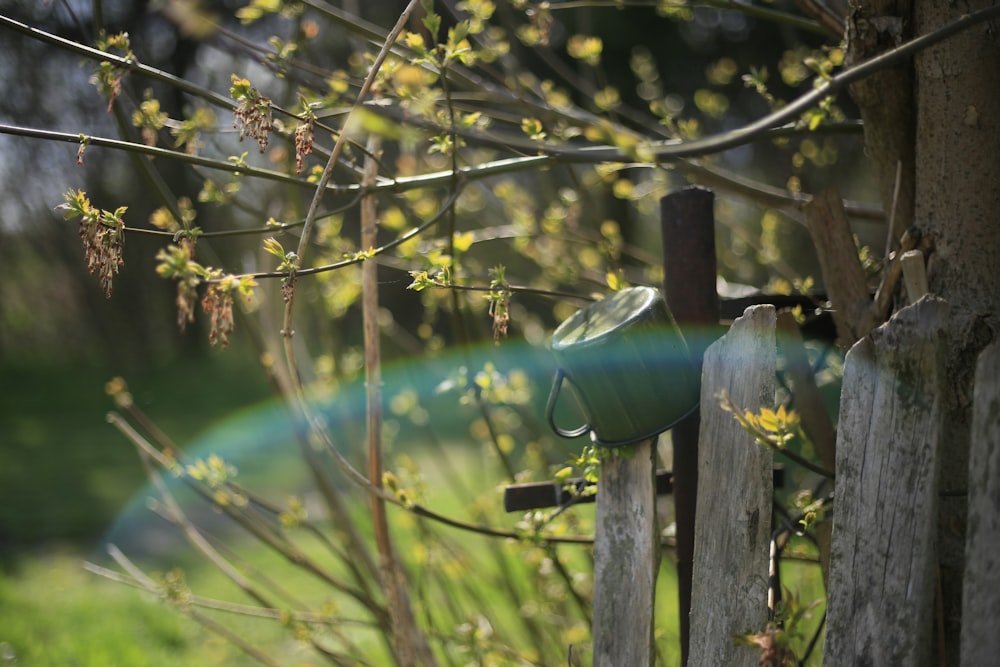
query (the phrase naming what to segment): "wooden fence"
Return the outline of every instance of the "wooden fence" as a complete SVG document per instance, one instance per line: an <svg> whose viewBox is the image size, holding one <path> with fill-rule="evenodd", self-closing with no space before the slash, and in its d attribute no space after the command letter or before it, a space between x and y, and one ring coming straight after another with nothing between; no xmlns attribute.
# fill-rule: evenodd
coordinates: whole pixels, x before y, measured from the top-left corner
<svg viewBox="0 0 1000 667"><path fill-rule="evenodd" d="M722 407L721 396L742 412L776 407L777 352L780 348L787 380L822 469L836 471L832 519L815 527L826 594L824 667L928 667L947 663L932 638L942 631L935 543L939 520L938 466L949 435L943 431L947 303L932 296L912 297L926 292L922 258L917 258L915 275L904 276L912 302L878 328L865 327L846 356L837 431L822 406L804 352L799 326L773 304L744 306L739 300L719 301L715 285L713 195L702 188L688 188L663 199L664 293L681 328L701 327L701 333L689 342L702 371L700 408L672 428L673 472L657 470L656 437L636 444L633 457L608 457L602 462L596 512L593 664L598 667L642 666L654 664L654 588L661 561L655 500L657 493L674 493L680 629L679 662L695 667L728 667L785 664L764 661L761 648L735 644L735 636L764 631L774 612L773 491L777 472L773 454ZM961 644L961 667L1000 666L1000 343L993 343L980 354L974 385L968 499L966 537ZM509 511L566 503L571 496L555 485L542 483L510 486L505 502ZM824 326L828 339L853 327L840 316ZM721 314L735 318L728 331L711 331ZM833 243L830 253L844 252L847 243ZM829 210L831 197L823 197L818 209Z"/></svg>
<svg viewBox="0 0 1000 667"><path fill-rule="evenodd" d="M927 666L940 664L931 646L936 624L937 468L946 433L942 433L944 326L948 305L933 297L923 297L859 340L847 354L836 442L836 486L831 535L823 532L829 548L824 666ZM761 664L761 649L734 644L735 635L763 630L768 621L774 461L770 450L761 446L719 404L724 391L736 407L752 411L775 407L776 311L772 305L749 306L722 337L695 354L703 359L700 413L674 430L674 494L678 494L677 559L681 593L682 663L699 667L754 666ZM655 463L650 442L640 444L641 457L609 460L598 491L598 545L595 549L594 665L653 665L650 582L655 581L658 559L651 542ZM1000 665L1000 412L1000 345L994 344L981 354L975 384L962 637L962 666ZM680 254L692 262L690 250L666 246L693 226L711 225L711 196L687 190L665 204L665 262ZM714 262L700 280L667 270L666 294L680 322L711 319L712 307L687 304L709 290L715 299ZM624 530L613 535L600 531L602 518ZM715 251L711 236L696 242ZM680 288L689 291L685 298L670 298ZM696 493L695 503L683 493Z"/></svg>
<svg viewBox="0 0 1000 667"><path fill-rule="evenodd" d="M942 443L941 420L945 302L926 296L857 343L847 355L839 422L824 666L901 665L920 667L940 664L931 646L935 628L937 496L936 473ZM705 355L691 628L689 665L757 665L761 652L733 645L732 637L749 629L762 629L768 618L768 535L771 519L771 454L752 440L712 398L725 388L735 404L751 410L774 403L774 312L769 306L749 309ZM980 355L975 385L962 635L962 664L970 667L999 664L1000 658L1000 371L1000 345L994 344Z"/></svg>

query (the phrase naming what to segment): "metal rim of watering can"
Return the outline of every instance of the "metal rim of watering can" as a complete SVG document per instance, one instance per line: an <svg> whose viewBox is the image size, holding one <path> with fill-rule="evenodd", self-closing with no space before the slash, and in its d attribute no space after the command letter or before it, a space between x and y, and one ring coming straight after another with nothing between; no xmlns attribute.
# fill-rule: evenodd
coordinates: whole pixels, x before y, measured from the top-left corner
<svg viewBox="0 0 1000 667"><path fill-rule="evenodd" d="M592 345L598 345L632 325L637 321L646 319L657 300L662 300L662 296L656 289L646 286L633 286L621 290L599 301L603 301L627 298L631 296L639 297L641 302L637 304L630 316L602 329L599 333L584 340L575 339L570 341L565 341L560 338L579 327L586 313L592 306L578 310L558 326L552 337L552 347L555 351L569 346Z"/></svg>
<svg viewBox="0 0 1000 667"><path fill-rule="evenodd" d="M554 414L554 408L564 380L572 384L572 380L563 369L557 368L553 381L546 407L546 416L549 424L555 433L565 438L574 438L579 437L589 432L591 441L598 446L609 448L614 448L634 444L655 437L671 428L695 412L700 407L700 401L696 401L690 410L665 426L657 428L646 434L617 441L605 441L598 437L588 422L572 430L567 430L560 427L555 423Z"/></svg>

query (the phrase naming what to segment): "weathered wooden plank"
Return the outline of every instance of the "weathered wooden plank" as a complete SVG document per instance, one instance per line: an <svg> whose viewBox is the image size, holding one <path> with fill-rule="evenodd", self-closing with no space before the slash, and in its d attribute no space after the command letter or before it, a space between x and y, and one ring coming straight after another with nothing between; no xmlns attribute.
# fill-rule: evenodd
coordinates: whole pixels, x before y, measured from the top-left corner
<svg viewBox="0 0 1000 667"><path fill-rule="evenodd" d="M594 648L593 667L614 667L625 665L640 667L653 665L653 622L659 539L656 521L655 452L656 437L630 447L631 451L609 456L601 462L595 514L594 575L595 583L592 626Z"/></svg>
<svg viewBox="0 0 1000 667"><path fill-rule="evenodd" d="M768 566L772 497L772 456L771 452L755 443L736 421L719 407L718 392L725 390L736 406L756 412L762 407L774 408L776 355L775 312L772 306L749 307L725 336L710 347L705 354L701 400L701 423L691 628L690 665L714 667L758 665L759 653L747 647L734 646L733 636L752 630L763 630L767 620Z"/></svg>
<svg viewBox="0 0 1000 667"><path fill-rule="evenodd" d="M870 318L866 317L871 301L865 275L839 192L835 188L818 193L805 207L809 230L818 254L823 278L829 297L835 308L833 316L836 324L839 344L848 347L871 329Z"/></svg>
<svg viewBox="0 0 1000 667"><path fill-rule="evenodd" d="M936 474L941 432L940 386L944 376L944 323L947 317L947 303L930 296L898 312L891 320L858 342L847 355L838 429L836 484L824 666L930 666L935 561L933 548L937 507Z"/></svg>
<svg viewBox="0 0 1000 667"><path fill-rule="evenodd" d="M1000 345L994 343L981 354L978 361L975 385L969 468L969 510L966 549L966 565L964 577L961 643L961 664L966 667L994 664L1000 655L1000 633L997 628L1000 617Z"/></svg>

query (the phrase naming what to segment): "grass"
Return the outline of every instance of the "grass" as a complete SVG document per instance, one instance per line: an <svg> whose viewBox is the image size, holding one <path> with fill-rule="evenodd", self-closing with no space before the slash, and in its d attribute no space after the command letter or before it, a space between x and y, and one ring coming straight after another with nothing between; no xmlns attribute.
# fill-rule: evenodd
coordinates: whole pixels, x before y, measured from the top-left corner
<svg viewBox="0 0 1000 667"><path fill-rule="evenodd" d="M231 647L221 647L198 626L149 596L83 571L82 559L146 480L135 450L103 418L112 407L103 387L115 372L92 367L28 365L7 360L0 363L0 484L5 502L0 503L0 665L124 667L171 667L221 664L233 657ZM255 369L234 365L228 358L214 354L206 360L187 360L126 374L138 404L182 442L190 438L224 414L267 396L267 387Z"/></svg>
<svg viewBox="0 0 1000 667"><path fill-rule="evenodd" d="M107 374L89 369L28 369L0 366L0 431L12 446L0 447L0 480L13 500L0 509L0 534L18 547L0 569L0 665L127 667L231 666L253 664L244 654L153 596L83 571L81 560L145 480L133 448L102 420L110 404L102 392ZM489 615L497 633L527 647L521 616L532 608L531 597L553 582L540 575L550 554L440 528L448 545L428 567L414 566L414 596L427 595L434 613L448 615L444 608L451 603ZM205 370L197 364L177 364L129 377L138 404L170 434L183 443L227 413L262 399L267 391L253 369L229 368L224 361ZM488 490L497 481L485 475L487 458L474 445L441 451L405 451L424 463L432 508L460 517L470 502L448 482L460 470L464 486ZM293 667L321 663L277 623L230 615L210 614ZM240 540L231 544L247 562L255 563L316 609L329 604L329 590L256 543ZM250 602L215 570L186 550L161 557L152 569L181 565L194 593L236 602ZM661 646L677 646L676 583L671 566L664 565L658 583L658 635ZM399 550L413 561L422 548L413 518L392 510ZM785 582L803 590L803 602L813 599L811 566L790 565ZM558 555L576 571L589 572L589 555L582 547L562 546ZM252 486L270 475L273 500L281 501L281 482L274 484L277 467L262 459L267 476L252 472L246 482ZM571 633L584 647L590 639L586 627L576 621ZM509 590L497 572L505 568L512 573ZM350 618L357 611L342 604L336 612ZM666 650L664 665L676 664L677 654ZM381 643L375 636L365 643L380 652ZM39 546L53 543L70 546L68 551ZM511 605L511 595L523 596L523 606ZM593 507L573 510L584 519ZM439 586L454 600L440 600Z"/></svg>
<svg viewBox="0 0 1000 667"><path fill-rule="evenodd" d="M8 362L0 365L0 430L6 441L0 451L0 482L9 501L0 508L0 537L5 543L0 571L0 664L44 665L243 665L249 661L236 647L211 634L150 595L82 571L82 560L146 480L134 449L102 418L111 406L102 388L113 373L91 368L22 366ZM216 356L207 368L197 361L174 364L126 376L137 403L165 431L182 443L230 412L258 401L268 393L253 369L230 367ZM304 664L308 654L276 623L229 616L221 618L242 636L251 637L291 665ZM214 570L188 553L162 556L154 569L180 562L193 589L197 594L240 602L249 602ZM311 605L321 606L328 592L259 546L241 541L235 545L245 560L264 564L270 576L304 594ZM485 578L476 594L497 609L505 606ZM465 458L465 470L483 471L483 462ZM454 515L459 501L450 498L445 501ZM261 475L252 471L246 482L252 485ZM412 552L402 527L404 553ZM148 513L143 521L155 524L158 520ZM450 535L465 548L463 535ZM517 624L508 617L500 621L509 626ZM281 485L270 479L272 491ZM273 477L274 466L264 472Z"/></svg>
<svg viewBox="0 0 1000 667"><path fill-rule="evenodd" d="M0 577L0 665L21 665L35 667L239 667L254 663L235 646L151 595L84 571L81 557L69 552L61 552L22 558ZM237 617L223 619L238 631L286 660L283 664L297 667L306 665L307 650L288 639L286 631L273 621L257 621ZM194 585L201 589L235 598L219 575L203 564L188 571Z"/></svg>
<svg viewBox="0 0 1000 667"><path fill-rule="evenodd" d="M0 665L13 664L37 667L177 667L184 665L205 665L205 635L201 629L166 606L152 602L129 588L96 577L84 571L79 557L61 553L19 558L16 566L0 575Z"/></svg>

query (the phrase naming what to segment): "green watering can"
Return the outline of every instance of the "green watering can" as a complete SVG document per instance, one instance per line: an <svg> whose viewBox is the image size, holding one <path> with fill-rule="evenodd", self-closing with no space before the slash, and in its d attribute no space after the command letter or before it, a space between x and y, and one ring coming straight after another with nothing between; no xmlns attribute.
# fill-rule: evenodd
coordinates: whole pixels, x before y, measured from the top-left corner
<svg viewBox="0 0 1000 667"><path fill-rule="evenodd" d="M606 447L618 447L648 439L668 429L697 408L700 396L700 375L681 333L659 291L649 287L632 287L614 293L578 311L562 323L552 335L551 349L558 365L545 411L550 425L559 436L574 438L588 433L594 443ZM569 385L584 415L585 424L566 430L555 423L554 412L564 383Z"/></svg>

